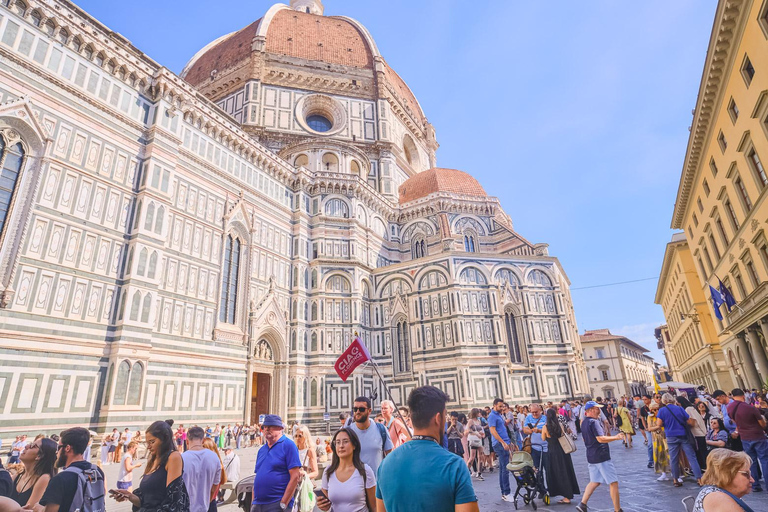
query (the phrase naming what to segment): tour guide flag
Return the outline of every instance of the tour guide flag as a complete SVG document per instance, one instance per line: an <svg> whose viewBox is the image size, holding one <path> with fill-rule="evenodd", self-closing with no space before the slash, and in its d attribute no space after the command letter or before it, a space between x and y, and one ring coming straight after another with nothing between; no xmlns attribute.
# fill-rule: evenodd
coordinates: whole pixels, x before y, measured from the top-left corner
<svg viewBox="0 0 768 512"><path fill-rule="evenodd" d="M720 320L724 319L720 310L720 306L724 303L723 295L716 289L710 285L710 293L712 298L715 316Z"/></svg>
<svg viewBox="0 0 768 512"><path fill-rule="evenodd" d="M335 370L344 383L357 366L371 359L370 355L364 345L357 336L353 341L337 360L334 366Z"/></svg>

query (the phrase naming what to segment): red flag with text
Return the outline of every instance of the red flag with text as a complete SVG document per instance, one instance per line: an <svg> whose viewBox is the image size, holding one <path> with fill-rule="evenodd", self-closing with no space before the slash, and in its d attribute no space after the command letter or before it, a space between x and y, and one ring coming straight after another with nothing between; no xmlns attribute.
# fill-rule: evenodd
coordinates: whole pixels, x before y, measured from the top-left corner
<svg viewBox="0 0 768 512"><path fill-rule="evenodd" d="M352 374L355 368L366 361L371 359L370 355L364 345L357 336L353 341L337 360L334 366L335 371L345 383L347 378Z"/></svg>

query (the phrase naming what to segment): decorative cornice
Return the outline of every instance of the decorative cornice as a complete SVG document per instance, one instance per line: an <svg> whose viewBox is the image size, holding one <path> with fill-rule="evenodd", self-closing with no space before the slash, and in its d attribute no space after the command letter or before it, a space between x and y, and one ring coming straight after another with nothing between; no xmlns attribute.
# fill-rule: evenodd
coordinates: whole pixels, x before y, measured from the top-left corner
<svg viewBox="0 0 768 512"><path fill-rule="evenodd" d="M725 81L730 75L730 68L734 60L735 54L747 17L752 0L720 0L717 10L709 44L688 144L671 224L672 229L682 229L695 178L702 163L703 150L707 147L717 114L715 110L721 103L720 98L726 85Z"/></svg>

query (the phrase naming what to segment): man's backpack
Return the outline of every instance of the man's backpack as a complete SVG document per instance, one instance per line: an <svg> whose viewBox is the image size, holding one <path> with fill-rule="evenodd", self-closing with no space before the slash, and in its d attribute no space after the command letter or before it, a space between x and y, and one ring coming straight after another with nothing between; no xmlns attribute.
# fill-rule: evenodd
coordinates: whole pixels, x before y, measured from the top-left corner
<svg viewBox="0 0 768 512"><path fill-rule="evenodd" d="M389 439L389 433L387 429L383 424L376 422L375 422L382 438L382 454L384 454L387 440Z"/></svg>
<svg viewBox="0 0 768 512"><path fill-rule="evenodd" d="M72 465L66 468L65 471L72 472L78 475L78 485L69 512L105 512L105 486L104 479L102 474L96 465L91 464L91 468L84 470L79 467Z"/></svg>

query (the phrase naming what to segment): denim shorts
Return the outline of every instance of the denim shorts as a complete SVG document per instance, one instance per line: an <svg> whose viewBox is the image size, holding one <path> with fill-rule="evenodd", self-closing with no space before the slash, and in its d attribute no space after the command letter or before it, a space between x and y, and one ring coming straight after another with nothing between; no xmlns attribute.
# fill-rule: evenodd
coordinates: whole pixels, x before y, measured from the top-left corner
<svg viewBox="0 0 768 512"><path fill-rule="evenodd" d="M610 460L595 464L588 464L590 478L590 482L593 482L603 484L610 484L614 482L618 482L618 479L614 464L611 460Z"/></svg>
<svg viewBox="0 0 768 512"><path fill-rule="evenodd" d="M118 481L117 482L117 488L122 490L126 490L130 488L132 486L132 482Z"/></svg>

